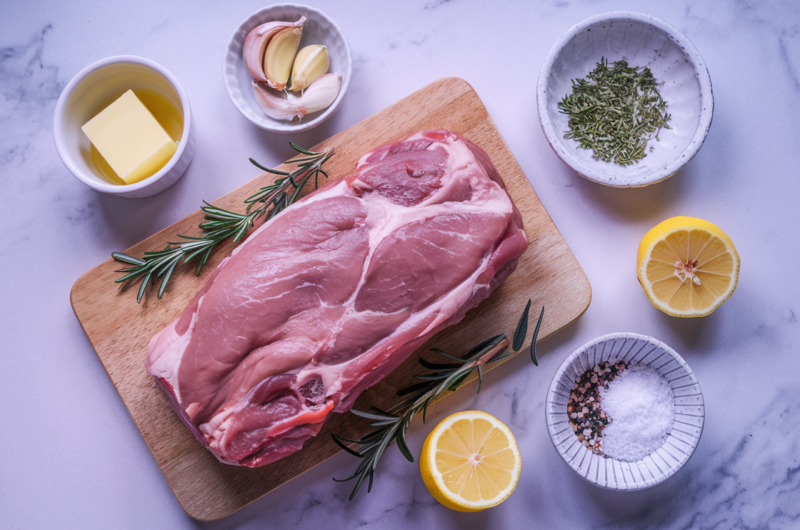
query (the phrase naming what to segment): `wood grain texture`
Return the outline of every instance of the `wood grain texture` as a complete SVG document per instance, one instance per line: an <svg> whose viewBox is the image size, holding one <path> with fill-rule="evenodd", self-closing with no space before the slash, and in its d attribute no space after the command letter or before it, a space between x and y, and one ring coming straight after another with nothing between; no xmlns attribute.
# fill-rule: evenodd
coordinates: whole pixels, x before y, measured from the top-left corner
<svg viewBox="0 0 800 530"><path fill-rule="evenodd" d="M333 414L318 436L308 441L303 450L268 466L252 469L221 464L191 436L144 368L149 339L182 312L219 262L232 251L233 245L229 242L217 249L198 279L188 266L175 276L161 301L152 290L140 304L136 304L135 287L119 290L113 284L119 264L110 259L84 274L74 285L70 294L74 312L183 509L193 518L208 521L223 518L341 451L331 440L331 431L348 438L359 437L368 424L350 414ZM389 408L398 389L412 383L412 375L422 372L416 357L435 346L456 355L488 336L499 333L511 334L528 298L532 299L532 316L542 305L547 307L540 338L544 338L577 319L590 304L591 292L588 280L505 143L476 93L467 82L456 78L441 79L312 148L318 151L335 145L337 153L325 166L332 179L352 174L360 157L378 146L403 139L416 131L443 128L462 134L484 149L497 167L523 217L530 244L516 271L485 301L468 313L463 321L437 335L381 382L364 392L355 405L364 411L371 405ZM133 255L163 247L178 234L196 234L203 215L199 210L125 251ZM215 201L215 205L240 212L243 200L274 178L266 173Z"/></svg>

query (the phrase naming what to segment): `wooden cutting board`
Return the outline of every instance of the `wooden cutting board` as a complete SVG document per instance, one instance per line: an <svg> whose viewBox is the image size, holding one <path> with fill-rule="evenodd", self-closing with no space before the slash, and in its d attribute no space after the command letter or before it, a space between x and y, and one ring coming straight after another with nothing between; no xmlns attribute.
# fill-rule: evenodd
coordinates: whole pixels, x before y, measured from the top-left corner
<svg viewBox="0 0 800 530"><path fill-rule="evenodd" d="M114 284L120 264L110 259L84 274L74 285L70 294L73 310L184 511L195 519L207 521L223 518L341 451L331 440L331 431L347 438L358 438L369 425L351 414L333 414L318 436L306 442L304 449L266 467L251 469L221 464L191 436L144 368L149 339L182 312L216 266L234 247L229 242L217 249L198 279L189 266L175 276L161 301L150 291L140 305L136 303L136 286L120 290ZM512 334L527 300L531 297L533 312L546 305L546 313L539 339L544 338L574 321L586 310L592 297L589 282L501 136L476 93L466 81L456 78L441 79L312 148L318 151L335 145L336 154L325 166L332 179L352 174L360 157L380 145L405 138L414 132L443 127L469 138L486 151L504 179L509 192L521 212L530 244L516 271L488 299L467 314L463 321L436 336L381 382L364 392L354 407L366 411L371 405L390 408L397 390L413 383L412 376L424 372L415 359L433 346L453 354L461 354L484 338L499 333ZM125 251L139 257L144 251L164 248L178 233L196 235L203 215L199 210ZM242 201L274 178L266 173L215 201L214 205L241 212ZM340 475L352 472L356 459L348 460ZM352 485L341 485L348 493Z"/></svg>

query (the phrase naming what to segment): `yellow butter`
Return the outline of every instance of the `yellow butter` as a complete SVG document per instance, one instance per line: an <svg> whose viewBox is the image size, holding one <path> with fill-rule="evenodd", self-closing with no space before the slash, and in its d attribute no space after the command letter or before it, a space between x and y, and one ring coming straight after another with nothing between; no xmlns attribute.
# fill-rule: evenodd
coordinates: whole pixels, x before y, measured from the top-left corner
<svg viewBox="0 0 800 530"><path fill-rule="evenodd" d="M84 125L82 129L92 143L118 176L127 184L138 182L158 172L169 160L177 149L177 145L132 90L128 91Z"/></svg>

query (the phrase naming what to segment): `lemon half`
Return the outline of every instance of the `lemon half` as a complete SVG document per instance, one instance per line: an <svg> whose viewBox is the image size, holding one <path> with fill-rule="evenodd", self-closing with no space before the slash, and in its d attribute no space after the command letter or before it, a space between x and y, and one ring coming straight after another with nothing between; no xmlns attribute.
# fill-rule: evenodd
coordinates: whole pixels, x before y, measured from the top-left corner
<svg viewBox="0 0 800 530"><path fill-rule="evenodd" d="M426 487L436 500L448 508L464 512L475 512L498 505L511 495L519 479L521 467L521 459L515 439L508 427L492 415L481 411L464 411L449 416L437 425L427 438L422 449L420 461L421 474Z"/></svg>
<svg viewBox="0 0 800 530"><path fill-rule="evenodd" d="M648 297L654 306L670 315L685 318L705 316L711 313L732 295L737 285L740 263L738 254L730 238L720 229L710 222L696 218L679 216L667 220L655 226L643 238L637 251L637 276Z"/></svg>

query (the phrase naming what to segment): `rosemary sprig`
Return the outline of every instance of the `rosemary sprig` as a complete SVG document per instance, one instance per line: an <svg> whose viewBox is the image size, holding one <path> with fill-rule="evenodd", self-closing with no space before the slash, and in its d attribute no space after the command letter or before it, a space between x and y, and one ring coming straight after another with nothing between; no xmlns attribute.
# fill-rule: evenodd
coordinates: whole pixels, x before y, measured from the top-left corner
<svg viewBox="0 0 800 530"><path fill-rule="evenodd" d="M496 335L483 341L471 349L461 358L450 355L439 349L431 350L448 359L448 363L432 363L422 358L418 359L422 366L435 372L413 377L421 382L400 390L397 396L408 396L386 412L375 408L375 413L350 409L354 415L372 420L370 426L375 428L358 440L350 440L332 434L333 441L347 452L361 459L353 474L345 479L333 479L338 482L357 480L348 499L353 500L365 479L368 479L368 492L371 491L375 470L388 445L395 443L403 456L410 462L414 462L414 458L405 441L407 430L412 419L421 411L424 423L429 405L445 391L455 391L473 371L477 369L479 393L483 379L482 366L494 363L509 357L522 349L527 333L529 308L531 304L529 300L517 326L511 345L512 352L508 352L509 342L505 334ZM544 312L543 307L533 334L530 349L532 361L538 366L536 355L536 343ZM359 445L358 449L351 448L347 444Z"/></svg>
<svg viewBox="0 0 800 530"><path fill-rule="evenodd" d="M560 112L569 115L569 130L563 138L577 140L580 149L593 149L593 158L626 166L644 158L648 140L655 136L657 141L660 128L669 128L670 115L666 111L666 104L657 90L658 85L649 68L629 67L627 61L616 61L610 69L606 58L601 58L595 69L583 79L572 79L572 93L558 103Z"/></svg>
<svg viewBox="0 0 800 530"><path fill-rule="evenodd" d="M250 162L262 170L280 176L271 184L262 188L256 193L245 199L246 209L244 214L229 211L204 201L203 211L205 221L198 226L205 232L201 237L178 234L185 241L169 242L164 250L156 251L146 251L141 259L122 253L112 253L113 259L131 266L115 271L125 274L114 282L122 283L141 278L136 302L141 302L148 285L157 277L160 281L157 297L161 298L176 267L197 260L196 276L199 276L202 268L207 262L213 250L221 243L232 237L234 244L242 239L259 218L264 217L268 221L297 200L305 186L313 177L316 190L319 175L328 176L322 168L324 163L335 154L333 147L323 152L315 152L304 149L291 142L291 147L305 156L285 162L297 164L297 169L290 173L265 167L250 158Z"/></svg>

